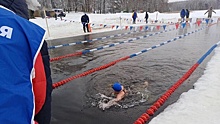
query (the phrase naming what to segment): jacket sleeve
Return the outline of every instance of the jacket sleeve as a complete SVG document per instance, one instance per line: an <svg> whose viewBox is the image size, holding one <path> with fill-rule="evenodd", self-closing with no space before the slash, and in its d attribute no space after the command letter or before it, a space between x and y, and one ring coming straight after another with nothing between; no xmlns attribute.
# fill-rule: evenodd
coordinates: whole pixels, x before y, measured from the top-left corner
<svg viewBox="0 0 220 124"><path fill-rule="evenodd" d="M36 114L34 119L40 124L42 123L46 124L50 124L51 114L51 100L52 102L51 94L53 89L52 86L51 72L50 65L50 58L48 50L47 42L45 40L44 42L40 52L41 54L44 68L44 72L43 73L45 74L46 80L46 98L43 106L40 110L40 111L37 115Z"/></svg>
<svg viewBox="0 0 220 124"><path fill-rule="evenodd" d="M88 24L89 22L89 16L87 22Z"/></svg>
<svg viewBox="0 0 220 124"><path fill-rule="evenodd" d="M34 66L35 70L35 78L33 80L33 87L35 99L35 115L39 112L44 104L46 96L46 79L44 67L41 54L40 52L38 55Z"/></svg>

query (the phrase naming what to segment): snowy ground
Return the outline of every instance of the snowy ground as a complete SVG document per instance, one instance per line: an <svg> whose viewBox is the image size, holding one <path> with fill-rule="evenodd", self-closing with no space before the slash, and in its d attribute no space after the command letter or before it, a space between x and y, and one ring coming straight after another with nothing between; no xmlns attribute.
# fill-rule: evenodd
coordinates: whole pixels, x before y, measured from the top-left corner
<svg viewBox="0 0 220 124"><path fill-rule="evenodd" d="M80 20L81 16L85 13L76 13L72 12L74 13L67 13L67 15L61 22L61 19L56 20L53 18L42 19L42 18L31 19L31 21L39 25L45 29L46 31L47 29L47 34L46 39L54 39L58 38L75 36L80 35L84 35L84 33L82 27L82 23L81 25ZM135 26L146 25L144 21L145 13L138 13L137 24L134 25L132 24L131 13L117 13L115 14L88 14L90 21L91 24L94 24L92 29L92 33L102 32L116 30L116 26L120 26L117 29L124 29L125 26ZM149 21L148 25L159 25L170 23L174 23L178 22L179 17L180 13L163 13L155 12L153 13L149 13ZM192 18L192 22L196 22L196 18L205 18L208 16L203 14L206 12L203 10L201 11L195 11L190 13L190 18ZM219 15L220 17L220 11L218 12L217 10L217 14L213 14L213 18L215 21ZM154 23L152 24L152 20L153 22L158 19L158 23ZM104 28L105 24L107 26ZM111 27L114 26L114 28Z"/></svg>
<svg viewBox="0 0 220 124"><path fill-rule="evenodd" d="M215 48L215 54L210 61L209 61L203 76L194 84L194 88L189 91L182 94L177 102L169 106L160 114L152 120L151 120L150 124L220 124L220 98L218 95L220 92L220 70L219 72L220 64L220 47ZM46 19L39 18L33 19L31 21L38 24L46 30L47 30L47 35L46 39L51 39L65 37L69 37L79 35L84 35L80 21L80 19L83 13L67 13L67 17L65 17L63 21L59 20L55 20L54 18ZM92 33L102 32L115 30L117 29L111 25L119 25L123 29L124 26L131 26L131 13L123 14L125 13L119 13L115 14L88 14L90 18L90 22L95 24ZM149 24L147 25L157 25L171 23L171 22L176 23L179 17L179 13L160 13L156 12L149 14L150 18L150 22L157 19L159 23ZM208 16L204 14L206 10L200 11L194 11L190 13L190 18L192 18L192 22L196 22L196 18L205 18ZM138 17L139 21L134 25L145 25L144 19L145 13L138 13ZM220 16L220 10L216 10L217 14L213 14L214 23ZM46 21L49 24L47 29ZM107 25L104 29L103 25ZM122 18L120 22L120 17ZM121 30L119 28L117 30Z"/></svg>

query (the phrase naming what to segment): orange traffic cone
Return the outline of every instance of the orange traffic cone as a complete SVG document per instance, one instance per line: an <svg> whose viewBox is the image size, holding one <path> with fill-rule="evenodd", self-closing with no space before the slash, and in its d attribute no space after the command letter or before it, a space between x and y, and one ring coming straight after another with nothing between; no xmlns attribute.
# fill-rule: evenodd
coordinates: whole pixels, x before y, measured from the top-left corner
<svg viewBox="0 0 220 124"><path fill-rule="evenodd" d="M91 23L88 23L88 26L89 32L92 32Z"/></svg>

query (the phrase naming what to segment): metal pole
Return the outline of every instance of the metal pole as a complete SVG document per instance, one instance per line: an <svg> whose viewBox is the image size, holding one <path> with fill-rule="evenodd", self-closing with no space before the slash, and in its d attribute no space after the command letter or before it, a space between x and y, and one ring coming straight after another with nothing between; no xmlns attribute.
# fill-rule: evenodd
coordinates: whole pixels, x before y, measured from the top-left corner
<svg viewBox="0 0 220 124"><path fill-rule="evenodd" d="M120 15L120 27L122 31L122 26L121 19L122 19Z"/></svg>
<svg viewBox="0 0 220 124"><path fill-rule="evenodd" d="M48 35L50 38L50 33L48 24L46 14L45 9L42 11L44 11L44 15L46 23Z"/></svg>

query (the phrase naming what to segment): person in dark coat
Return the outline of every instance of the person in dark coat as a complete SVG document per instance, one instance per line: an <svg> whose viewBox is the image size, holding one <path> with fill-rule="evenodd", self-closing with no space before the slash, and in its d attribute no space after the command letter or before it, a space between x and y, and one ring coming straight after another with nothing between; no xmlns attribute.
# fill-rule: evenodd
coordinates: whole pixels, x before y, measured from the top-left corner
<svg viewBox="0 0 220 124"><path fill-rule="evenodd" d="M212 9L214 8L210 7L209 10L207 10L204 14L204 16L207 12L208 14L208 18L211 18L212 17L212 13L213 11L216 15L216 12Z"/></svg>
<svg viewBox="0 0 220 124"><path fill-rule="evenodd" d="M137 14L135 10L134 11L132 15L133 23L133 24L137 24L136 23Z"/></svg>
<svg viewBox="0 0 220 124"><path fill-rule="evenodd" d="M188 9L187 8L185 12L186 18L186 22L188 22L189 16L190 13Z"/></svg>
<svg viewBox="0 0 220 124"><path fill-rule="evenodd" d="M41 63L43 64L42 69L45 72L40 72L45 75L45 90L47 91L42 91L42 89L36 89L41 92L45 92L46 98L42 98L45 99L41 109L40 109L38 113L35 113L35 115L34 120L40 124L49 124L51 119L51 102L52 84L51 74L50 65L50 59L48 51L47 42L45 41L44 40L41 48L40 51L41 57ZM9 9L15 13L17 15L18 15L23 18L29 20L28 9L28 7L25 0L0 0L0 5L4 6L5 8ZM31 29L29 30L33 30L35 29ZM36 101L36 98L35 99Z"/></svg>
<svg viewBox="0 0 220 124"><path fill-rule="evenodd" d="M148 20L149 16L147 10L145 16L146 23L148 23Z"/></svg>
<svg viewBox="0 0 220 124"><path fill-rule="evenodd" d="M186 18L189 18L190 13L188 9L187 8L185 12Z"/></svg>
<svg viewBox="0 0 220 124"><path fill-rule="evenodd" d="M182 22L186 19L184 19L186 15L185 9L182 9L180 13L181 21Z"/></svg>
<svg viewBox="0 0 220 124"><path fill-rule="evenodd" d="M56 11L54 15L55 19L56 20L57 20L57 16L58 18Z"/></svg>
<svg viewBox="0 0 220 124"><path fill-rule="evenodd" d="M88 33L89 31L90 33L88 25L89 23L89 18L87 14L86 13L81 17L81 21L83 26L83 30L86 34L86 28Z"/></svg>

